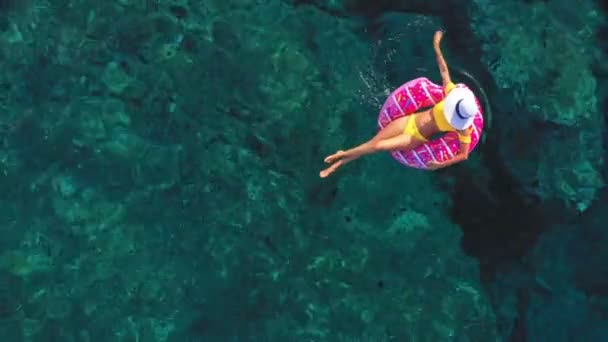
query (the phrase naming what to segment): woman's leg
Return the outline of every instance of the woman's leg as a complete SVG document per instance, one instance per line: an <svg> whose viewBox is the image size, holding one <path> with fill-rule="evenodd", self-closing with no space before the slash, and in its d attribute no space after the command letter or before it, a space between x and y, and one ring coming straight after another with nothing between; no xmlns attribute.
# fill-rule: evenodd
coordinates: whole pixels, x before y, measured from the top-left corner
<svg viewBox="0 0 608 342"><path fill-rule="evenodd" d="M381 151L386 151L409 150L418 147L423 141L416 139L410 135L402 132L394 136L383 139L375 137L369 141L354 148L344 151L339 154L340 158L327 168L320 172L320 177L324 178L328 176L345 164L364 155Z"/></svg>
<svg viewBox="0 0 608 342"><path fill-rule="evenodd" d="M411 150L421 145L424 141L419 140L408 134L404 133L395 137L383 140L376 143L375 147L376 151L390 151L388 152L398 151Z"/></svg>
<svg viewBox="0 0 608 342"><path fill-rule="evenodd" d="M385 139L377 140L373 139L354 148L344 151L343 158L348 158L352 160L360 157L364 155L381 151L388 151L407 150L412 149L420 145L423 142L418 140L406 133L401 133L399 135Z"/></svg>
<svg viewBox="0 0 608 342"><path fill-rule="evenodd" d="M354 150L358 148L360 152L362 150L368 147L375 142L397 136L403 132L408 121L411 117L413 120L413 116L404 116L393 121L378 132L372 139L356 148L348 151ZM342 158L348 157L345 155L346 151L340 150L335 153L325 158L325 163L332 163Z"/></svg>

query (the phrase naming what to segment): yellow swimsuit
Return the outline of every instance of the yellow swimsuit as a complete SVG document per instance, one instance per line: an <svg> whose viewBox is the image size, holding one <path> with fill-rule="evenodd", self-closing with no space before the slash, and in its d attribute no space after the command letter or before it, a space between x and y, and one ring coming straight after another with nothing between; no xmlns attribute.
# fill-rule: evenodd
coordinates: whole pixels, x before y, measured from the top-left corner
<svg viewBox="0 0 608 342"><path fill-rule="evenodd" d="M470 129L468 130L468 134L463 134L459 132L450 125L445 118L443 110L444 104L444 100L442 100L434 106L431 110L431 114L433 115L435 122L438 128L441 132L446 132L453 131L457 132L458 136L460 142L465 143L471 143ZM421 134L416 124L414 115L408 118L404 132L419 140L426 142L429 140ZM455 84L451 82L446 85L444 90L446 97L449 93L449 92L455 88Z"/></svg>

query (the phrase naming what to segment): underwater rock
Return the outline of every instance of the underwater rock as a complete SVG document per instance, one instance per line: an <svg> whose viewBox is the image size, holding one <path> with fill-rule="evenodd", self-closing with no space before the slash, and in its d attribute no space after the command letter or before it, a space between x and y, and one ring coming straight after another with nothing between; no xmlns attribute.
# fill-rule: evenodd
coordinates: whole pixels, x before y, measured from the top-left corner
<svg viewBox="0 0 608 342"><path fill-rule="evenodd" d="M472 4L473 11L471 25L484 51L483 60L500 89L494 101L498 110L494 113L496 124L501 126L501 154L510 170L529 189L545 200L558 199L574 211L582 212L586 210L604 183L599 170L603 164L602 131L605 129L596 97L597 87L592 68L595 33L601 20L598 9L591 1L580 2L568 18L564 18L562 5L557 2L542 2L524 3L517 1L504 1L499 3L483 0L475 0ZM506 17L499 14L506 13L522 13ZM506 98L512 98L515 103L511 105ZM519 153L523 149L532 150Z"/></svg>

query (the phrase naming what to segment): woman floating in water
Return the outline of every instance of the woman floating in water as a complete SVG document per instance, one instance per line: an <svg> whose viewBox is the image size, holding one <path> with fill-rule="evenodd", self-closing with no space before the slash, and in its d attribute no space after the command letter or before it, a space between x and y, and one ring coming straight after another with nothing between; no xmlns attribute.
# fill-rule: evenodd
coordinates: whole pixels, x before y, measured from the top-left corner
<svg viewBox="0 0 608 342"><path fill-rule="evenodd" d="M472 91L463 84L455 85L452 81L445 61L440 48L440 42L444 33L437 31L434 36L434 49L442 80L443 86L436 85L423 77L407 82L397 89L388 97L379 114L378 121L380 131L370 140L358 146L345 151L341 150L325 158L325 162L332 165L320 172L320 177L324 178L336 171L339 167L364 155L387 150L401 163L416 168L433 170L457 163L467 159L469 153L479 140L483 124L480 105ZM439 138L428 141L435 133L445 133Z"/></svg>

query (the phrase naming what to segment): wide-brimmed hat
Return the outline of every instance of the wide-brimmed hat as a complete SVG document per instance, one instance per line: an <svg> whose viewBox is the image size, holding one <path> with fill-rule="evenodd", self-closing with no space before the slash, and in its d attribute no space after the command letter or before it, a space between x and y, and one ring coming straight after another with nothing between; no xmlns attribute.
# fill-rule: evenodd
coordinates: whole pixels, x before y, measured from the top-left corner
<svg viewBox="0 0 608 342"><path fill-rule="evenodd" d="M475 96L471 90L467 88L462 88L458 87L449 92L444 101L444 114L447 121L452 127L458 130L463 130L469 128L472 124L479 109L476 100Z"/></svg>

